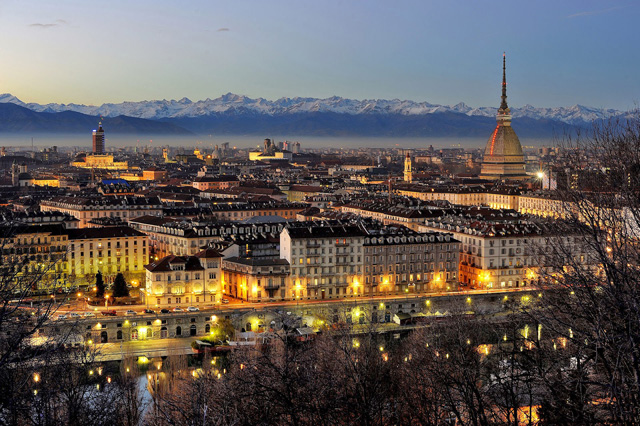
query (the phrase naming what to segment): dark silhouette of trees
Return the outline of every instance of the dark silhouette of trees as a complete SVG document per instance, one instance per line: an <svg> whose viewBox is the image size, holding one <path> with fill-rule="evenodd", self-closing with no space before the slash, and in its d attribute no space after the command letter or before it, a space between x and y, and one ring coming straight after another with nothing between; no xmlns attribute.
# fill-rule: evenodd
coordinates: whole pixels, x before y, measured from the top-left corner
<svg viewBox="0 0 640 426"><path fill-rule="evenodd" d="M543 405L543 417L551 422L565 418L567 423L611 422L625 424L638 424L640 420L640 125L640 115L632 119L598 124L587 134L565 141L565 167L569 181L555 193L563 202L563 212L572 235L556 240L545 256L551 267L541 275L556 291L546 293L544 306L532 313L546 332L561 339L571 348L570 368L555 375L546 375L548 396ZM587 254L578 256L573 248L575 244L588 248Z"/></svg>
<svg viewBox="0 0 640 426"><path fill-rule="evenodd" d="M115 278L113 285L113 297L129 297L129 290L126 282L124 277L122 273L118 273Z"/></svg>
<svg viewBox="0 0 640 426"><path fill-rule="evenodd" d="M98 272L96 275L95 288L96 286L96 298L100 298L104 297L105 291L105 286L101 272Z"/></svg>

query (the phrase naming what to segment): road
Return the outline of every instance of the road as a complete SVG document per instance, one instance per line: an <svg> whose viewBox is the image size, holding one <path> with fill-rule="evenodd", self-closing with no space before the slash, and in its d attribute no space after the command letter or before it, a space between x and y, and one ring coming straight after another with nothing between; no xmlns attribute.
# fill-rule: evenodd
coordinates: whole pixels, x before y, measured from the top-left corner
<svg viewBox="0 0 640 426"><path fill-rule="evenodd" d="M341 299L322 299L314 300L269 302L251 303L229 297L230 303L201 306L201 311L222 312L244 309L287 308L296 308L330 303L335 304L346 304L373 302L395 301L454 296L467 296L493 294L501 294L517 292L530 292L535 290L531 288L506 288L490 290L483 289L473 290L462 290L434 293L410 293L403 295L367 296L357 296ZM74 300L67 304L63 304L57 311L58 314L93 312L97 314L106 310L115 310L118 316L122 316L127 310L133 310L139 314L143 312L146 306L142 304L121 306L108 305L105 309L104 305L96 306L88 305L82 301ZM186 306L181 307L186 311Z"/></svg>

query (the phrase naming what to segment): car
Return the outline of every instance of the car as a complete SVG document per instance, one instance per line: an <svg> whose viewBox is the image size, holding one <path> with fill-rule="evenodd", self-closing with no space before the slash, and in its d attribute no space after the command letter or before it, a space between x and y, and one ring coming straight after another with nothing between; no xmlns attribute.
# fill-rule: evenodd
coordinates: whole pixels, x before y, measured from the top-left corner
<svg viewBox="0 0 640 426"><path fill-rule="evenodd" d="M174 308L172 311L177 313L178 312L184 312L184 310L182 308L178 307Z"/></svg>
<svg viewBox="0 0 640 426"><path fill-rule="evenodd" d="M222 304L228 304L229 302L229 300L225 298L224 297L221 301Z"/></svg>
<svg viewBox="0 0 640 426"><path fill-rule="evenodd" d="M166 309L161 309L160 313L165 314L171 313L170 312L170 310Z"/></svg>
<svg viewBox="0 0 640 426"><path fill-rule="evenodd" d="M101 312L101 314L105 316L117 316L117 311L113 310L106 310Z"/></svg>
<svg viewBox="0 0 640 426"><path fill-rule="evenodd" d="M125 313L126 316L134 316L138 314L135 311L131 310L127 310Z"/></svg>
<svg viewBox="0 0 640 426"><path fill-rule="evenodd" d="M75 312L71 312L70 315L71 318L80 318L81 316L81 315Z"/></svg>
<svg viewBox="0 0 640 426"><path fill-rule="evenodd" d="M58 321L59 320L63 320L67 319L67 316L63 314L61 314L57 316Z"/></svg>
<svg viewBox="0 0 640 426"><path fill-rule="evenodd" d="M155 314L156 312L154 310L150 309L146 309L141 312L143 314Z"/></svg>
<svg viewBox="0 0 640 426"><path fill-rule="evenodd" d="M92 312L85 312L84 315L86 317L95 317L96 315Z"/></svg>
<svg viewBox="0 0 640 426"><path fill-rule="evenodd" d="M190 312L198 312L199 310L199 308L191 306L187 308L187 311Z"/></svg>

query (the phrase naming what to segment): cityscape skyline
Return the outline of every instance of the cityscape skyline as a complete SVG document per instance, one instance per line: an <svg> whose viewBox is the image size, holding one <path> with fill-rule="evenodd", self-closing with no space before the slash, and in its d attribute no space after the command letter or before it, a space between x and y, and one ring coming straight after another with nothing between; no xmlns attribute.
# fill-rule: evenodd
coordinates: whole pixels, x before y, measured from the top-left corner
<svg viewBox="0 0 640 426"><path fill-rule="evenodd" d="M506 50L509 61L510 101L511 105L562 106L581 104L600 108L633 109L640 86L631 72L640 62L640 58L633 46L638 38L632 28L639 7L631 2L588 2L489 4L403 2L401 6L378 2L374 5L336 2L310 3L281 1L267 5L258 2L228 3L193 3L188 10L164 3L138 3L134 5L116 2L103 9L98 5L65 3L52 5L43 3L28 7L15 1L4 4L0 13L0 34L14 41L0 50L11 60L0 72L1 92L11 93L26 102L99 104L111 102L189 98L194 100L217 97L228 92L270 99L299 96L324 98L332 96L360 99L407 99L449 105L463 102L474 107L498 105L495 88L499 83L500 56Z"/></svg>

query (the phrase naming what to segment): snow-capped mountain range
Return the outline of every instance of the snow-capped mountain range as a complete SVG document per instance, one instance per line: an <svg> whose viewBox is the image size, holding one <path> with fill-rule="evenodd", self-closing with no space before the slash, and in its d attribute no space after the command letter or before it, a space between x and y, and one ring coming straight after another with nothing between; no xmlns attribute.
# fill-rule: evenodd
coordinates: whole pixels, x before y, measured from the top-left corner
<svg viewBox="0 0 640 426"><path fill-rule="evenodd" d="M243 114L252 114L274 116L320 112L354 115L393 115L414 116L450 112L464 114L468 116L494 117L498 108L490 107L472 108L463 103L450 106L403 100L357 100L341 98L336 96L324 99L295 97L296 98L283 98L273 101L262 98L253 99L245 96L228 93L215 99L207 99L194 102L187 98L176 100L162 100L114 103L106 103L98 106L75 104L50 104L25 103L11 94L0 94L0 103L13 103L37 112L46 112L55 113L65 111L72 111L94 116L116 117L121 115L152 120L184 118L199 118L209 116ZM552 120L580 126L598 119L605 119L618 116L625 117L629 112L576 105L568 107L539 108L526 104L523 108L511 108L513 118L526 117L538 120Z"/></svg>

